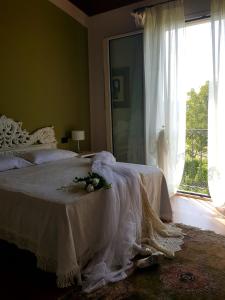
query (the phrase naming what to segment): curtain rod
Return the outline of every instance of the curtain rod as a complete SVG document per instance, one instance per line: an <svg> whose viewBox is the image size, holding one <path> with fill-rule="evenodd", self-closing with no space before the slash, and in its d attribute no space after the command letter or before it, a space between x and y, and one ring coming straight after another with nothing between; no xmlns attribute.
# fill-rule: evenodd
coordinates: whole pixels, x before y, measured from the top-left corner
<svg viewBox="0 0 225 300"><path fill-rule="evenodd" d="M209 19L210 18L210 14L205 14L207 15L203 15L198 17L194 17L186 20L185 22L187 23L200 20Z"/></svg>
<svg viewBox="0 0 225 300"><path fill-rule="evenodd" d="M147 8L151 8L156 6L161 5L168 3L178 1L176 0L169 0L165 1L162 2L158 3L157 3L150 5L142 7L137 8L132 11L135 13L140 12L145 10Z"/></svg>

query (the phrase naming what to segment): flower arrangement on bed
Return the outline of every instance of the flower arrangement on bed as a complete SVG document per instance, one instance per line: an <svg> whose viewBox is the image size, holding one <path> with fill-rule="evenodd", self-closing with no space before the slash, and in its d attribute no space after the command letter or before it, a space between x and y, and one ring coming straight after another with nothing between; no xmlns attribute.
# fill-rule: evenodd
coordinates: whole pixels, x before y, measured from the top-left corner
<svg viewBox="0 0 225 300"><path fill-rule="evenodd" d="M92 192L96 190L98 190L102 188L104 189L108 189L112 187L111 184L106 181L105 178L98 174L93 172L89 172L87 177L75 177L75 179L73 181L76 183L80 182L85 183L85 187L84 187L87 192Z"/></svg>

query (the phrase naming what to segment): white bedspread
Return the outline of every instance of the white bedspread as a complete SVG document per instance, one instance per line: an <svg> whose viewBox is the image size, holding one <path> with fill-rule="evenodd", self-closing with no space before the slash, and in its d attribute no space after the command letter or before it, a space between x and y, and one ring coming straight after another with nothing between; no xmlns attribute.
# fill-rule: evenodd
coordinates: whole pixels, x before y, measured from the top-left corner
<svg viewBox="0 0 225 300"><path fill-rule="evenodd" d="M97 252L108 242L110 235L105 225L110 216L109 190L100 190L89 194L82 190L75 187L67 190L59 190L60 187L70 184L75 176L86 176L91 167L89 159L71 158L16 170L12 170L0 173L0 238L13 242L18 246L31 251L37 256L37 266L44 270L56 273L58 286L63 287L73 283L74 275L80 281L81 271ZM165 218L171 218L171 209L168 196L163 185L163 177L159 169L143 166L118 163L135 169L140 173L144 174L142 178L150 201L156 213L161 215Z"/></svg>

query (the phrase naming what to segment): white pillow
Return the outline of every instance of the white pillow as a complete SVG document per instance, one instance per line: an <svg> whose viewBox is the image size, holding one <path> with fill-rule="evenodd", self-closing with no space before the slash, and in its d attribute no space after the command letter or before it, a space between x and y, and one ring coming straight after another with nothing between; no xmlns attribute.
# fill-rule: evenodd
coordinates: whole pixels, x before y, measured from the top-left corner
<svg viewBox="0 0 225 300"><path fill-rule="evenodd" d="M78 154L74 152L66 150L56 149L43 149L39 150L29 151L19 155L22 157L26 160L31 162L32 163L37 164L41 164L47 162L59 160L63 159L70 158L77 156Z"/></svg>
<svg viewBox="0 0 225 300"><path fill-rule="evenodd" d="M32 163L31 163L27 161L22 158L13 156L2 156L4 155L0 156L0 172L3 171L4 171L17 168L18 169L25 167L32 166Z"/></svg>

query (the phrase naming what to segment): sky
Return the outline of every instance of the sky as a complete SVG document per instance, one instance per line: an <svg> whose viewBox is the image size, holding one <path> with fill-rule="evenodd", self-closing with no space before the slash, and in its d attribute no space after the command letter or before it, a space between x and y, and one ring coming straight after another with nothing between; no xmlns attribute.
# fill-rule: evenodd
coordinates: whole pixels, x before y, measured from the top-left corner
<svg viewBox="0 0 225 300"><path fill-rule="evenodd" d="M196 23L193 25L187 25L186 30L186 63L185 70L186 68L185 77L185 91L188 92L192 88L199 92L200 87L208 80L209 80L212 73L211 70L211 40L210 27L210 23L211 22L207 21L202 23Z"/></svg>

